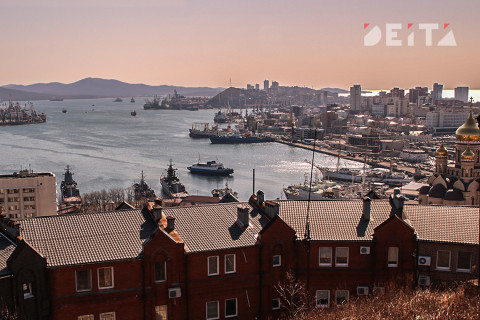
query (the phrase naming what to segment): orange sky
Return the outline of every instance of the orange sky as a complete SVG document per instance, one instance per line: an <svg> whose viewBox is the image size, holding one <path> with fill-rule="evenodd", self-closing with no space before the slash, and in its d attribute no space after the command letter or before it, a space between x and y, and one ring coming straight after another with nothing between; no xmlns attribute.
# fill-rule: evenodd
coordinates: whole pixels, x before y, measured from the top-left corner
<svg viewBox="0 0 480 320"><path fill-rule="evenodd" d="M460 85L480 88L479 66L480 46L478 32L480 28L480 1L425 1L290 0L174 0L170 1L148 0L41 0L3 0L0 4L0 27L3 47L0 56L0 84L26 84L56 81L68 83L87 77L114 78L125 82L193 86L227 87L231 77L233 86L245 87L247 83L262 83L264 79L277 80L282 85L297 85L318 88L330 86L346 88L355 83L361 83L363 88L389 88L395 86L406 88L419 85L432 86L433 82L439 82L450 88ZM403 30L398 34L405 44L401 47L386 47L384 37L381 43L372 47L363 47L364 22L379 26L384 34L386 23L403 23ZM424 31L418 30L418 23L450 23L457 43L456 47L425 47ZM410 31L415 31L415 47L406 47L406 39ZM446 33L443 29L433 34L434 45ZM407 30L407 23L415 23L411 30Z"/></svg>

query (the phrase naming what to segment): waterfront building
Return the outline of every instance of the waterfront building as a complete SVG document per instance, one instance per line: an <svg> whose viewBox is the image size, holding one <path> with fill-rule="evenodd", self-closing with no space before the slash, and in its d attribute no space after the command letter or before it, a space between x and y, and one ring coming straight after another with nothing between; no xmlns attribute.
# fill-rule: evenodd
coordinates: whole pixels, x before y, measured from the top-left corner
<svg viewBox="0 0 480 320"><path fill-rule="evenodd" d="M12 219L19 219L30 218L40 216L45 216L56 215L57 211L56 184L56 179L54 173L36 173L26 170L21 170L20 172L7 175L0 175L0 212L5 212L8 217Z"/></svg>
<svg viewBox="0 0 480 320"><path fill-rule="evenodd" d="M434 83L433 88L431 95L433 101L442 99L443 90L443 86L442 84Z"/></svg>
<svg viewBox="0 0 480 320"><path fill-rule="evenodd" d="M477 123L474 119L471 110L466 122L456 130L456 140L454 161L455 165L448 165L449 154L442 141L441 146L437 149L435 159L435 170L433 175L429 177L428 182L429 186L422 187L419 191L419 204L440 204L463 205L479 205L480 175L480 130Z"/></svg>
<svg viewBox="0 0 480 320"><path fill-rule="evenodd" d="M465 87L463 87L460 86L455 88L455 100L458 100L464 102L468 102L469 96L469 87L463 86Z"/></svg>
<svg viewBox="0 0 480 320"><path fill-rule="evenodd" d="M368 199L345 201L268 201L260 191L247 202L172 208L163 208L152 204L141 210L127 210L36 218L14 222L0 215L0 293L7 306L17 309L21 318L32 319L171 319L209 319L234 317L238 319L277 319L283 313L284 299L276 289L279 284L288 284L287 274L291 274L295 282L304 284L315 307L338 306L354 297L381 294L394 282L401 287L441 285L450 280L469 281L478 277L478 207L425 206L404 204L404 198L396 192L389 201Z"/></svg>
<svg viewBox="0 0 480 320"><path fill-rule="evenodd" d="M353 113L359 113L362 111L361 108L361 85L355 85L351 87L350 88L350 111Z"/></svg>

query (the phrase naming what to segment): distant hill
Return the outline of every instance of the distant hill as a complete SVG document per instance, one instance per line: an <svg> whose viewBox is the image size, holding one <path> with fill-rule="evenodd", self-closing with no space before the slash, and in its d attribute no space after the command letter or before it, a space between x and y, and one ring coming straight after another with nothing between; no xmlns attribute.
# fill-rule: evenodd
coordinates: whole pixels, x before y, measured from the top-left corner
<svg viewBox="0 0 480 320"><path fill-rule="evenodd" d="M320 90L327 91L333 93L340 93L338 94L350 93L350 91L348 90L343 89L339 88L323 88Z"/></svg>
<svg viewBox="0 0 480 320"><path fill-rule="evenodd" d="M70 84L65 84L57 82L47 83L40 83L28 85L7 85L0 88L17 90L40 94L49 98L53 97L66 98L89 98L112 97L150 96L157 95L164 95L173 94L176 89L179 95L192 96L205 96L210 97L215 95L224 90L223 88L195 87L188 87L165 85L157 86L153 86L142 84L131 84L112 79L86 78Z"/></svg>
<svg viewBox="0 0 480 320"><path fill-rule="evenodd" d="M11 100L14 101L18 101L39 100L46 100L52 98L48 95L34 92L31 92L0 87L0 100L5 101Z"/></svg>

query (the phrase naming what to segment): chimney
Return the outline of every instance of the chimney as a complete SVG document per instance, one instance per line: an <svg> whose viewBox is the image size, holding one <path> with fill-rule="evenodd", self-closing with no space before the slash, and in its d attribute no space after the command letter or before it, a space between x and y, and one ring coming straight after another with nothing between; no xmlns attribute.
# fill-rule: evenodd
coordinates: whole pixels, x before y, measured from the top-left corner
<svg viewBox="0 0 480 320"><path fill-rule="evenodd" d="M162 218L162 206L155 204L152 209L152 215L156 223L157 222Z"/></svg>
<svg viewBox="0 0 480 320"><path fill-rule="evenodd" d="M262 205L262 204L264 201L264 195L263 191L259 190L258 192L257 190L257 203L258 205Z"/></svg>
<svg viewBox="0 0 480 320"><path fill-rule="evenodd" d="M365 220L370 220L371 210L371 198L370 198L366 196L364 197L363 198L363 209L362 218Z"/></svg>
<svg viewBox="0 0 480 320"><path fill-rule="evenodd" d="M400 190L399 188L395 188L393 193L389 198L389 202L391 206L391 210L390 215L391 216L397 215L400 219L404 220L406 218L404 215L403 211L404 203L406 199L402 194L401 196Z"/></svg>
<svg viewBox="0 0 480 320"><path fill-rule="evenodd" d="M280 204L272 201L265 201L265 205L264 210L265 214L266 214L271 218L279 214L279 210Z"/></svg>
<svg viewBox="0 0 480 320"><path fill-rule="evenodd" d="M237 205L237 219L236 223L240 226L238 227L244 228L248 227L249 223L249 210L248 206L239 205L238 207Z"/></svg>
<svg viewBox="0 0 480 320"><path fill-rule="evenodd" d="M167 228L171 231L175 229L175 218L171 216L168 216L166 217L167 221Z"/></svg>

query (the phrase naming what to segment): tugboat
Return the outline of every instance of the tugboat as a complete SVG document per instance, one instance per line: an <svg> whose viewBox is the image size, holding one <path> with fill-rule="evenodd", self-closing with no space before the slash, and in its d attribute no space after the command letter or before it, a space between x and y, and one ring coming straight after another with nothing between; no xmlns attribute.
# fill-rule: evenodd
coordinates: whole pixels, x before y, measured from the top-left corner
<svg viewBox="0 0 480 320"><path fill-rule="evenodd" d="M225 168L222 163L218 163L215 161L208 161L206 162L199 162L187 168L191 173L208 175L225 176L232 174L234 170L230 168Z"/></svg>
<svg viewBox="0 0 480 320"><path fill-rule="evenodd" d="M79 189L77 187L77 183L73 178L73 174L70 169L69 165L67 165L64 177L64 179L61 183L62 202L65 204L75 205L76 204L80 204L82 200L81 198Z"/></svg>
<svg viewBox="0 0 480 320"><path fill-rule="evenodd" d="M136 116L137 114L135 110L131 112L131 116Z"/></svg>
<svg viewBox="0 0 480 320"><path fill-rule="evenodd" d="M67 113L67 110L66 109L62 109L62 113Z"/></svg>
<svg viewBox="0 0 480 320"><path fill-rule="evenodd" d="M174 167L171 159L168 167L166 176L161 176L160 181L162 188L163 193L167 195L170 198L184 198L190 195L185 189L185 186L181 183L179 179L176 175L176 169L172 168Z"/></svg>
<svg viewBox="0 0 480 320"><path fill-rule="evenodd" d="M145 199L154 198L156 197L155 193L148 185L145 181L144 178L144 174L142 169L141 178L141 179L139 183L135 183L133 186L134 193L134 197L135 201L139 201Z"/></svg>

